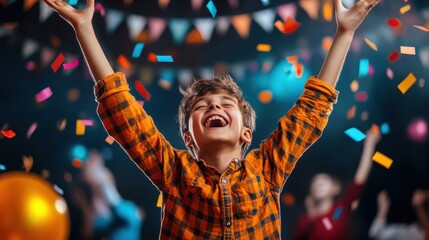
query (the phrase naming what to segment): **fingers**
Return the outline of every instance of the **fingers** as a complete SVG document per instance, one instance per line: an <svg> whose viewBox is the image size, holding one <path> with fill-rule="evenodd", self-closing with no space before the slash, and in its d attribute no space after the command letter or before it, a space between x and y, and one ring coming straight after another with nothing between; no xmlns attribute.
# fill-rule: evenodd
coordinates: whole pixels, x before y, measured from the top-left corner
<svg viewBox="0 0 429 240"><path fill-rule="evenodd" d="M341 12L346 10L345 6L343 5L342 0L334 0L334 3L336 12Z"/></svg>
<svg viewBox="0 0 429 240"><path fill-rule="evenodd" d="M94 8L94 4L95 0L87 0L86 8Z"/></svg>
<svg viewBox="0 0 429 240"><path fill-rule="evenodd" d="M56 10L56 7L53 1L51 0L43 0L48 6Z"/></svg>

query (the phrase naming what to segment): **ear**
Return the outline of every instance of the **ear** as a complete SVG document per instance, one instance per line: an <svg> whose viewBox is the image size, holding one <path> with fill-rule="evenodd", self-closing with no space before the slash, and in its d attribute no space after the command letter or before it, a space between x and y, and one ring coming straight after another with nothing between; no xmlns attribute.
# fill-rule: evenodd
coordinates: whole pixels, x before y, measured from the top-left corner
<svg viewBox="0 0 429 240"><path fill-rule="evenodd" d="M244 127L242 132L240 138L243 142L244 143L250 143L252 140L252 132L249 128L245 127Z"/></svg>
<svg viewBox="0 0 429 240"><path fill-rule="evenodd" d="M186 146L187 147L189 148L193 146L194 144L193 140L189 132L189 131L185 133L183 139Z"/></svg>
<svg viewBox="0 0 429 240"><path fill-rule="evenodd" d="M334 180L333 185L333 189L332 191L334 196L336 196L340 194L341 192L341 183L337 182L339 181Z"/></svg>

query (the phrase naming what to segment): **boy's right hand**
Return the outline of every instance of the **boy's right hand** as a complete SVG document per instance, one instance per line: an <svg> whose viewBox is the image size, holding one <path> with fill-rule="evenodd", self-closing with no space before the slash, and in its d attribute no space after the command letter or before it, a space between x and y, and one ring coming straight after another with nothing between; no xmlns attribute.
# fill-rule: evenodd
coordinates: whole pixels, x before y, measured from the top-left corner
<svg viewBox="0 0 429 240"><path fill-rule="evenodd" d="M71 6L66 2L62 0L42 0L53 9L66 21L75 29L75 28L84 24L91 24L94 12L94 0L87 0L86 8L78 10Z"/></svg>
<svg viewBox="0 0 429 240"><path fill-rule="evenodd" d="M389 210L390 206L390 200L388 195L386 191L384 190L378 194L377 200L378 206L378 211L380 211L386 214Z"/></svg>

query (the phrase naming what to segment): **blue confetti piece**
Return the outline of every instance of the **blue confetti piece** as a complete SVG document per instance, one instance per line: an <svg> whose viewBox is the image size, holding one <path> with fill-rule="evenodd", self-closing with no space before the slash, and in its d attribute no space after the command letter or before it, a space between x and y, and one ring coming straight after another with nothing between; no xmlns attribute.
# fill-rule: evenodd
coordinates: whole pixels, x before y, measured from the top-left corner
<svg viewBox="0 0 429 240"><path fill-rule="evenodd" d="M157 62L173 62L173 59L171 55L158 55L156 56Z"/></svg>
<svg viewBox="0 0 429 240"><path fill-rule="evenodd" d="M368 76L369 72L369 60L367 59L361 59L359 65L359 75L360 79L362 77Z"/></svg>
<svg viewBox="0 0 429 240"><path fill-rule="evenodd" d="M210 12L213 18L215 18L216 17L217 9L214 4L212 0L210 0L207 4L206 6Z"/></svg>
<svg viewBox="0 0 429 240"><path fill-rule="evenodd" d="M342 211L342 207L338 207L335 211L334 213L333 220L336 221L340 216Z"/></svg>
<svg viewBox="0 0 429 240"><path fill-rule="evenodd" d="M71 6L77 5L78 1L79 0L69 0L69 5L73 5Z"/></svg>
<svg viewBox="0 0 429 240"><path fill-rule="evenodd" d="M388 123L383 123L380 128L381 133L384 134L388 134L390 131L390 127Z"/></svg>
<svg viewBox="0 0 429 240"><path fill-rule="evenodd" d="M0 164L0 170L6 170L6 167L4 165Z"/></svg>
<svg viewBox="0 0 429 240"><path fill-rule="evenodd" d="M261 0L262 4L265 6L269 5L270 4L270 0Z"/></svg>
<svg viewBox="0 0 429 240"><path fill-rule="evenodd" d="M137 43L134 48L132 55L132 58L139 58L141 54L144 47L144 43Z"/></svg>
<svg viewBox="0 0 429 240"><path fill-rule="evenodd" d="M351 128L345 131L346 136L347 135L355 141L358 142L366 138L366 135L359 130L355 128Z"/></svg>

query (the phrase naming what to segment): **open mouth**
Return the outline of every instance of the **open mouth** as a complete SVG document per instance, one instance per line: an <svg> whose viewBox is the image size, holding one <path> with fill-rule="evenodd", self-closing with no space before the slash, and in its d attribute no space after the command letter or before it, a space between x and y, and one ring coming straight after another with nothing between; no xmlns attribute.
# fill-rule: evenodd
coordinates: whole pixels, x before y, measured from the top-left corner
<svg viewBox="0 0 429 240"><path fill-rule="evenodd" d="M223 117L219 115L213 115L211 116L210 116L205 120L204 125L207 128L217 128L226 126L228 123L228 121Z"/></svg>

